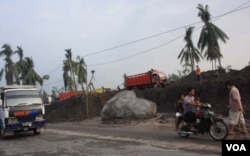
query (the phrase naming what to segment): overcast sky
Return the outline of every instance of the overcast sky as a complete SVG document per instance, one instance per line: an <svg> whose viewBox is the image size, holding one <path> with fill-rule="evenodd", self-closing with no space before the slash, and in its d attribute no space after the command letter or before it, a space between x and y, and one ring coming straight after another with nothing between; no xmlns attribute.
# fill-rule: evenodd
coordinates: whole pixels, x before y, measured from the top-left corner
<svg viewBox="0 0 250 156"><path fill-rule="evenodd" d="M212 18L219 16L213 23L223 30L229 37L227 43L220 42L221 50L223 55L222 64L223 67L231 65L233 69L241 69L248 65L250 60L250 0L136 0L30 0L0 0L0 46L7 43L15 50L17 46L22 46L25 56L33 58L35 65L35 69L41 76L48 74L50 79L44 82L44 87L47 92L51 93L52 87L63 88L62 65L65 55L65 49L71 48L74 60L77 55L85 58L85 61L88 66L89 80L91 75L91 70L95 70L95 76L94 85L96 89L102 86L115 88L123 83L123 73L130 75L145 72L153 68L160 70L167 74L177 73L182 67L177 57L185 43L183 39L185 32L185 28L192 24L195 28L193 35L193 41L197 46L197 41L203 24L198 16L197 4L208 5ZM212 64L204 60L199 64L202 71L212 70ZM3 56L0 60L0 68L4 65ZM130 43L142 39L144 39L139 42ZM116 47L124 44L128 44L126 46ZM3 77L1 85L5 84ZM114 49L105 51L110 48Z"/></svg>

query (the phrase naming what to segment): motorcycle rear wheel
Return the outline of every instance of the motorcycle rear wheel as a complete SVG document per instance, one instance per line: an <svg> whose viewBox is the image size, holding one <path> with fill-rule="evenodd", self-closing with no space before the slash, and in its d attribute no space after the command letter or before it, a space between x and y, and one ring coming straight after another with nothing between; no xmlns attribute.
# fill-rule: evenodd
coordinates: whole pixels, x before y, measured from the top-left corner
<svg viewBox="0 0 250 156"><path fill-rule="evenodd" d="M179 125L177 131L178 131L178 135L181 137L185 138L189 137L190 134L184 133L181 132L184 126L185 126L185 122L182 120Z"/></svg>
<svg viewBox="0 0 250 156"><path fill-rule="evenodd" d="M209 133L210 135L213 139L218 141L223 140L228 136L228 127L224 121L218 120L213 122L215 123L213 125L212 123L209 129Z"/></svg>

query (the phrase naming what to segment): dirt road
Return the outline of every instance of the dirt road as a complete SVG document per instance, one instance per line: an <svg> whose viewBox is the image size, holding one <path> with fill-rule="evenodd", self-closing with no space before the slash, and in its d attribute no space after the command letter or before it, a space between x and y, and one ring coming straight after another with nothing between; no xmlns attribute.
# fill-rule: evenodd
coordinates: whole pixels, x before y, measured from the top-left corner
<svg viewBox="0 0 250 156"><path fill-rule="evenodd" d="M73 130L62 130L48 129L40 135L35 136L31 133L25 133L19 134L6 140L0 140L0 155L3 156L61 156L154 156L163 156L167 155L174 156L198 156L201 154L194 151L181 150L177 148L158 147L146 142L141 141L139 142L135 140L127 138L111 137L97 137L92 135L87 137L81 135L87 135L84 131L80 132L76 132ZM208 156L218 155L220 154L202 154Z"/></svg>
<svg viewBox="0 0 250 156"><path fill-rule="evenodd" d="M159 122L155 119L143 121L138 122L138 121L131 122L127 124L126 123L116 124L102 124L100 117L91 120L87 120L83 122L72 122L56 124L48 124L48 131L55 133L73 134L78 136L91 137L100 139L126 141L130 141L138 143L145 144L155 147L163 148L167 148L181 150L194 151L199 152L213 154L217 154L221 153L221 142L213 140L208 134L202 135L192 135L188 138L182 138L178 136L177 132L175 132L173 127L174 123L174 119L170 118L164 123ZM232 140L250 140L250 135L245 135L237 134L233 136L229 136L225 139ZM68 131L69 129L74 132Z"/></svg>
<svg viewBox="0 0 250 156"><path fill-rule="evenodd" d="M151 155L163 156L167 155L174 156L184 156L213 155L221 156L221 142L212 140L208 135L191 136L188 138L180 138L177 133L173 129L173 121L165 123L159 123L154 119L145 121L115 124L102 124L100 118L94 118L96 119L87 120L80 122L72 122L52 124L48 124L44 132L40 135L34 136L32 132L27 132L19 134L6 140L0 140L0 156L17 156L21 155L26 156L92 156L153 156ZM250 140L248 136L244 135L238 135L228 139L246 139ZM169 120L173 120L170 117Z"/></svg>
<svg viewBox="0 0 250 156"><path fill-rule="evenodd" d="M220 142L214 141L208 136L193 136L187 139L180 138L177 133L173 131L173 129L169 127L165 127L151 126L149 127L145 125L135 126L107 126L105 125L101 126L89 125L78 123L66 123L62 124L52 124L47 126L49 127L46 131L54 133L73 135L85 137L90 137L99 139L119 141L130 141L136 143L144 144L149 145L153 147L166 148L177 150L183 150L194 151L198 152L202 149L203 152L206 151L211 154L218 154L221 150L221 146ZM68 130L71 129L71 131Z"/></svg>

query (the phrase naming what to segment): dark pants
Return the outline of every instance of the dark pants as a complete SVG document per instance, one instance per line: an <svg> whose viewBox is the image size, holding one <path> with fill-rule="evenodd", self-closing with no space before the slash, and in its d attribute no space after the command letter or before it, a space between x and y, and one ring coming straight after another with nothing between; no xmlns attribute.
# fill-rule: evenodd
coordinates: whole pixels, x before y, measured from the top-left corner
<svg viewBox="0 0 250 156"><path fill-rule="evenodd" d="M185 113L183 119L185 122L190 123L191 123L191 124L196 122L196 114L194 112L190 111L189 111Z"/></svg>
<svg viewBox="0 0 250 156"><path fill-rule="evenodd" d="M201 80L201 76L199 75L197 75L197 81L200 81Z"/></svg>

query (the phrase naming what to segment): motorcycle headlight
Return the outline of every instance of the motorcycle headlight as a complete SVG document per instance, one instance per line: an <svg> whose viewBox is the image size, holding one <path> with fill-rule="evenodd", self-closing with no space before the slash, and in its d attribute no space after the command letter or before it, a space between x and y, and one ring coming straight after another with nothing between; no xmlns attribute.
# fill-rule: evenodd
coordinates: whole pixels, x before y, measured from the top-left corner
<svg viewBox="0 0 250 156"><path fill-rule="evenodd" d="M18 123L18 122L17 118L8 118L8 124L14 124Z"/></svg>
<svg viewBox="0 0 250 156"><path fill-rule="evenodd" d="M35 121L40 121L44 120L44 116L42 115L38 116L35 118Z"/></svg>

